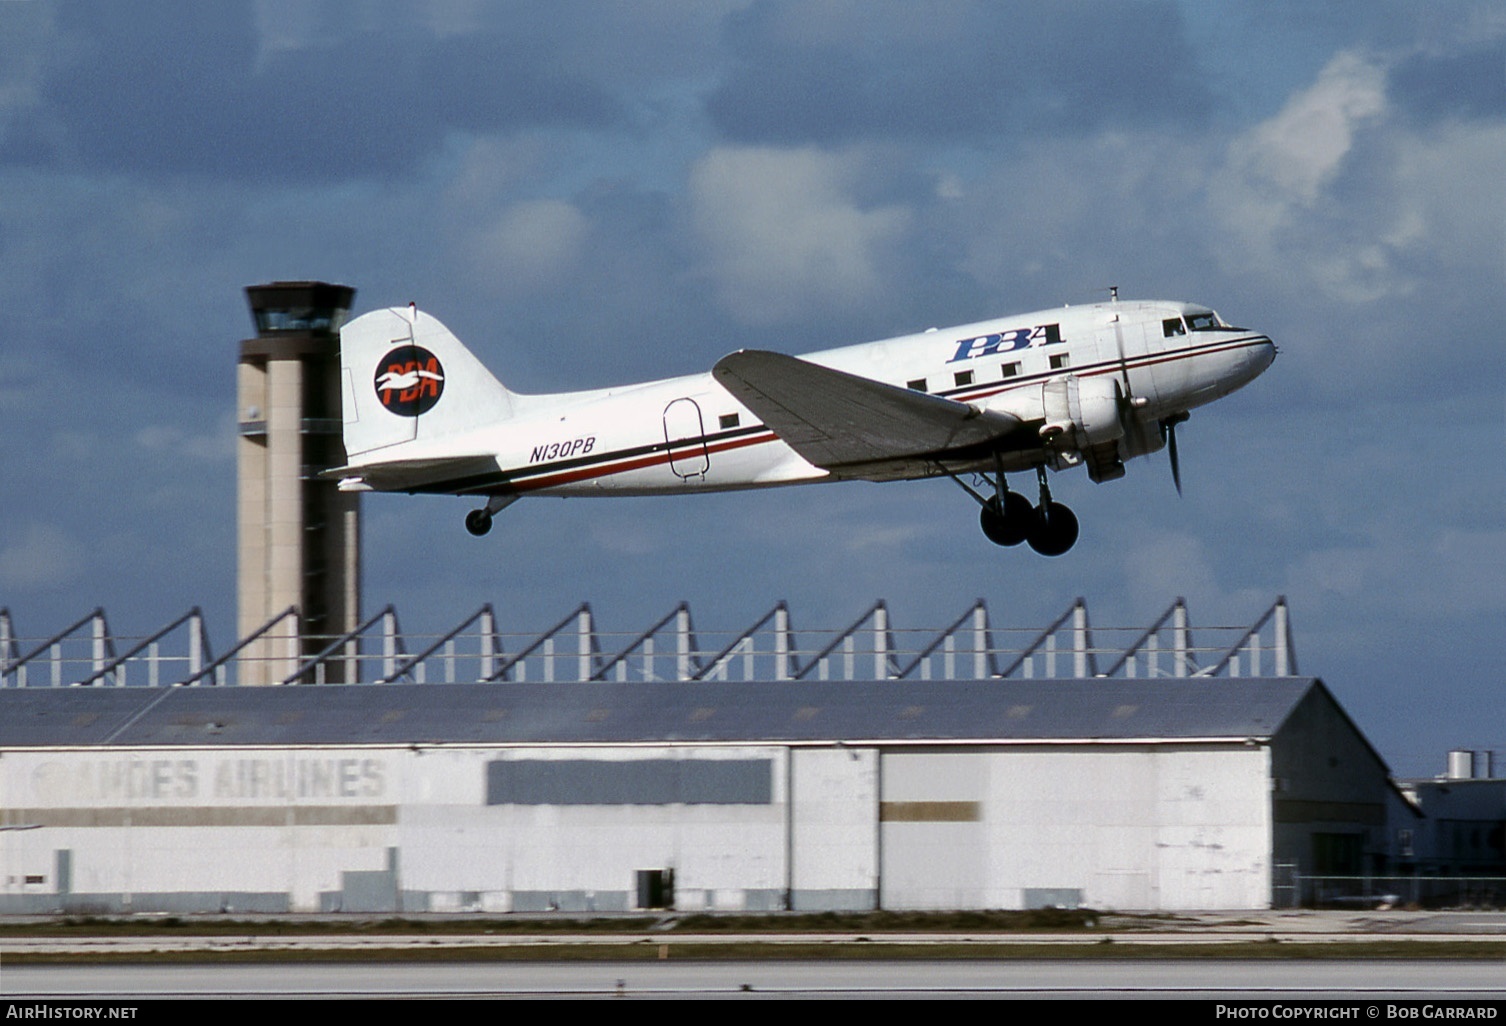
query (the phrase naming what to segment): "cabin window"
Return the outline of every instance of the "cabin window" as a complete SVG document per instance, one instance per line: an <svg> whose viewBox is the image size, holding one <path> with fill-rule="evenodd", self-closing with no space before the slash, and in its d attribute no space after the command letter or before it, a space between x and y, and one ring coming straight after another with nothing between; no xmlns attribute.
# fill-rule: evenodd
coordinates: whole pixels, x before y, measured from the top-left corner
<svg viewBox="0 0 1506 1026"><path fill-rule="evenodd" d="M963 386L972 385L974 378L974 373L970 370L956 372L954 376L956 386Z"/></svg>
<svg viewBox="0 0 1506 1026"><path fill-rule="evenodd" d="M1008 378L1018 376L1020 372L1020 362L1011 362L1003 365L1002 370L1002 378Z"/></svg>
<svg viewBox="0 0 1506 1026"><path fill-rule="evenodd" d="M1163 321L1163 333L1164 337L1171 337L1185 334L1186 330L1181 318L1168 318Z"/></svg>
<svg viewBox="0 0 1506 1026"><path fill-rule="evenodd" d="M739 413L720 414L719 421L720 428L724 430L734 428L738 426L740 421Z"/></svg>
<svg viewBox="0 0 1506 1026"><path fill-rule="evenodd" d="M1060 354L1053 354L1050 358L1050 367L1053 371L1065 368L1069 366L1069 356L1065 353Z"/></svg>
<svg viewBox="0 0 1506 1026"><path fill-rule="evenodd" d="M927 392L926 382L925 378L912 380L907 383L907 387L912 390L923 392Z"/></svg>
<svg viewBox="0 0 1506 1026"><path fill-rule="evenodd" d="M1044 345L1052 345L1060 343L1062 341L1059 324L1048 324L1043 326L1046 341Z"/></svg>

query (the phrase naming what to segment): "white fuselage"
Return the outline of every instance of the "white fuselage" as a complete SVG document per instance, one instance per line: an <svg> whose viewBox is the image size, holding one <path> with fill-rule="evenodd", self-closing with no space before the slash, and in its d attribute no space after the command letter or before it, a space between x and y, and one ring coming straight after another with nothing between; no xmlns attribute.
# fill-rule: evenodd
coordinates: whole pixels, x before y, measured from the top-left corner
<svg viewBox="0 0 1506 1026"><path fill-rule="evenodd" d="M1161 448L1160 422L1225 395L1256 377L1271 363L1276 349L1265 335L1224 325L1209 309L1185 303L1118 301L998 319L804 355L802 360L904 388L912 388L1044 426L1066 415L1052 406L1064 383L1075 377L1073 396L1098 396L1099 406L1131 421L1117 436L1118 456L1128 458ZM1071 452L1048 443L1046 426L1039 446L1015 447L1000 457L918 461L850 472L813 466L783 442L707 373L603 390L539 396L514 395L512 417L432 443L435 456L461 452L495 457L498 470L443 487L407 489L468 494L635 495L753 488L850 477L877 479L911 478L978 469L1017 471L1041 464L1059 469L1079 461ZM404 456L420 459L427 448L421 429ZM1085 439L1093 427L1080 425Z"/></svg>

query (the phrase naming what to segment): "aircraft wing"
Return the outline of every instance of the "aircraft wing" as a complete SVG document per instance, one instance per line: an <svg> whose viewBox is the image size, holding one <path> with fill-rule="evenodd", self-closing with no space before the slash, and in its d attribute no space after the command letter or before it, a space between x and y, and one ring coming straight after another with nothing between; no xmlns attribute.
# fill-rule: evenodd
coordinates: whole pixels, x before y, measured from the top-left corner
<svg viewBox="0 0 1506 1026"><path fill-rule="evenodd" d="M942 456L954 451L990 443L1021 428L1021 420L1009 414L983 411L967 404L817 365L791 356L766 351L742 350L725 356L712 368L715 379L802 457L817 467L826 468Z"/></svg>

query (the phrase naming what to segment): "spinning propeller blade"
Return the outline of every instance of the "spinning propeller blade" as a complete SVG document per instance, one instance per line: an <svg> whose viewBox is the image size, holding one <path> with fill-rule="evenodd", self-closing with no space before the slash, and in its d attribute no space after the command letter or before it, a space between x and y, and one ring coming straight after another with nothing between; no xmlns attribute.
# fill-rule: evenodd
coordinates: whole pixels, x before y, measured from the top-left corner
<svg viewBox="0 0 1506 1026"><path fill-rule="evenodd" d="M1189 416L1185 411L1162 420L1160 424L1163 439L1167 445L1173 479L1178 494L1182 496L1182 488L1179 457L1175 431L1176 425L1186 421Z"/></svg>

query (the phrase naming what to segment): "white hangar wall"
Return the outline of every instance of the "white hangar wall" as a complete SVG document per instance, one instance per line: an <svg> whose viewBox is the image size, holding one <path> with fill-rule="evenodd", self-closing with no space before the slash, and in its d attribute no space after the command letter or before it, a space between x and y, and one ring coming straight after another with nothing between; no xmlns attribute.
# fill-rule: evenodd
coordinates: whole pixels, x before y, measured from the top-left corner
<svg viewBox="0 0 1506 1026"><path fill-rule="evenodd" d="M402 776L393 753L363 749L302 750L95 749L6 751L0 759L0 798L8 829L0 832L0 855L5 871L4 909L18 911L62 909L87 912L320 909L320 894L339 893L344 876L387 873L394 844Z"/></svg>
<svg viewBox="0 0 1506 1026"><path fill-rule="evenodd" d="M1262 908L1269 903L1271 834L1268 749L1263 746L1016 746L992 750L886 752L883 758L883 908L1023 908L1055 905L1144 909Z"/></svg>
<svg viewBox="0 0 1506 1026"><path fill-rule="evenodd" d="M8 911L243 910L285 911L608 910L642 907L640 873L672 873L678 908L783 908L788 874L787 749L777 747L465 748L411 746L393 749L23 751L5 753L0 765L6 830L0 831L0 856L5 868L0 908ZM838 863L817 879L828 891L848 890ZM817 811L842 805L839 789L807 806ZM858 891L872 894L872 874L863 874ZM819 841L827 828L819 824L803 831Z"/></svg>
<svg viewBox="0 0 1506 1026"><path fill-rule="evenodd" d="M797 910L870 910L877 907L880 874L879 809L879 753L875 748L839 747L790 749L792 802L790 822L791 880L790 907Z"/></svg>
<svg viewBox="0 0 1506 1026"><path fill-rule="evenodd" d="M413 904L439 911L478 908L493 912L561 910L620 911L657 903L641 893L641 874L657 874L663 887L672 873L676 907L691 909L782 909L786 882L786 749L775 747L735 746L700 749L649 746L626 748L425 749L404 764L412 790L401 805L397 835L402 862L401 885Z"/></svg>
<svg viewBox="0 0 1506 1026"><path fill-rule="evenodd" d="M658 904L653 888L671 886L679 910L1010 908L1079 904L1105 908L1257 908L1269 905L1272 839L1269 750L1265 746L1116 744L902 747L665 744L649 746L431 746L268 749L99 749L6 751L0 759L4 880L0 911L436 911L625 910Z"/></svg>

